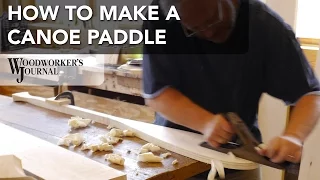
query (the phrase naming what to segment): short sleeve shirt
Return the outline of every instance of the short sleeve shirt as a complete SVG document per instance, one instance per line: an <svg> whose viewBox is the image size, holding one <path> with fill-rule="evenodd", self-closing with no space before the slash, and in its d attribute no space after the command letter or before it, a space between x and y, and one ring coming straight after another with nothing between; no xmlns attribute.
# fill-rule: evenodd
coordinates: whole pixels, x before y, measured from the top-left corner
<svg viewBox="0 0 320 180"><path fill-rule="evenodd" d="M293 104L304 95L310 92L319 91L319 82L302 51L293 31L278 15L263 3L258 0L242 0L235 27L230 37L226 42L218 44L195 37L186 37L178 21L154 21L146 21L142 27L152 32L156 29L167 29L167 45L144 45L143 72L143 89L145 98L153 98L159 95L165 89L169 87L175 88L201 107L213 113L236 112L245 122L260 141L261 137L257 123L257 114L260 97L264 92L279 99L288 104ZM189 128L178 125L168 120L157 113L156 115L155 124L195 132ZM157 4L159 0L155 0L152 4Z"/></svg>

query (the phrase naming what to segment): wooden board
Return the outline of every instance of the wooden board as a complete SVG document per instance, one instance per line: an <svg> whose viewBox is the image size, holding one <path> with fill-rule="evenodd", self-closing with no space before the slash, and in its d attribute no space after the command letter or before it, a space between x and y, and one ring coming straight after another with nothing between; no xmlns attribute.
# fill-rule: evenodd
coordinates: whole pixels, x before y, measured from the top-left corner
<svg viewBox="0 0 320 180"><path fill-rule="evenodd" d="M126 173L128 179L141 180L184 179L186 179L210 169L210 165L197 161L165 149L161 149L160 153L170 152L172 155L161 163L141 163L137 162L137 151L147 142L138 138L125 138L122 142L116 145L113 152L122 155L125 159L125 166L114 165L106 161L103 157L105 154L111 152L97 152L93 153L89 151L81 151L80 148L68 147L64 148L88 158ZM82 133L87 142L97 142L97 136L108 133L107 126L99 123L95 123L84 129L74 130L70 131L70 127L68 125L68 119L72 116L65 114L38 107L28 103L20 102L12 102L12 98L4 96L0 96L0 113L1 111L0 122L42 139L48 142L55 144L65 135L69 133ZM170 164L176 159L180 162L176 165ZM131 153L127 153L127 150L131 150Z"/></svg>
<svg viewBox="0 0 320 180"><path fill-rule="evenodd" d="M118 128L132 130L138 137L142 139L160 146L161 147L199 161L210 164L211 160L218 160L222 162L225 168L243 170L250 170L255 169L259 166L255 163L239 158L233 158L232 156L200 147L199 144L204 141L203 136L193 133L165 127L147 123L141 122L120 118L106 114L101 113L69 105L58 106L46 103L45 99L40 97L32 96L26 92L24 93L18 93L12 95L14 101L20 101L27 102L34 105L59 112L85 118L89 118L97 122L108 125L111 125Z"/></svg>
<svg viewBox="0 0 320 180"><path fill-rule="evenodd" d="M23 132L12 128L3 124L0 124L0 140L1 144L0 153L2 155L9 155L13 154L22 160L23 168L28 171L44 179L50 180L63 179L75 179L79 180L92 179L100 180L107 179L126 179L126 175L119 171L104 165L96 162L52 144Z"/></svg>
<svg viewBox="0 0 320 180"><path fill-rule="evenodd" d="M1 155L0 158L0 179L3 178L13 178L22 177L26 177L26 175L23 169L22 164L20 159L13 155Z"/></svg>

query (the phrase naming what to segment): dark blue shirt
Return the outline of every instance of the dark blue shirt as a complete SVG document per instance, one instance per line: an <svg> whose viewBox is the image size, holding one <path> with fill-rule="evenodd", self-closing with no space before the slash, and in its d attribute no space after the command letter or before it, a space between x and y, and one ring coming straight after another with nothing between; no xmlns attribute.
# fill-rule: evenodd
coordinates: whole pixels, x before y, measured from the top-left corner
<svg viewBox="0 0 320 180"><path fill-rule="evenodd" d="M158 21L148 21L144 22L143 28L152 32L156 29L167 29L166 37L167 45L144 45L143 72L143 89L145 98L152 98L158 96L166 87L172 87L178 90L197 104L213 113L236 112L245 122L260 141L262 139L257 125L257 114L259 101L263 92L282 100L287 104L293 104L304 95L310 92L319 90L319 83L306 58L302 51L293 31L278 15L263 3L258 0L242 0L235 27L230 37L225 43L219 44L193 37L186 37L178 21L165 21L164 16ZM155 124L190 131L191 129L172 123L157 113L156 115ZM158 0L154 0L153 4L158 5Z"/></svg>

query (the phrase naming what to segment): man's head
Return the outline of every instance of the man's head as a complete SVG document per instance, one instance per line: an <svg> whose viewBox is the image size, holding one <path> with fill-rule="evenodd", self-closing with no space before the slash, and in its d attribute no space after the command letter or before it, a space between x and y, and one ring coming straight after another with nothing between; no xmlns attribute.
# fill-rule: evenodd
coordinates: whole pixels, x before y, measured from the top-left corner
<svg viewBox="0 0 320 180"><path fill-rule="evenodd" d="M235 23L236 16L236 12L239 5L238 0L179 0L179 3L177 7L179 15L181 19L182 28L183 28L187 36L194 36L215 42L216 43L220 43L226 41L230 34L232 30Z"/></svg>

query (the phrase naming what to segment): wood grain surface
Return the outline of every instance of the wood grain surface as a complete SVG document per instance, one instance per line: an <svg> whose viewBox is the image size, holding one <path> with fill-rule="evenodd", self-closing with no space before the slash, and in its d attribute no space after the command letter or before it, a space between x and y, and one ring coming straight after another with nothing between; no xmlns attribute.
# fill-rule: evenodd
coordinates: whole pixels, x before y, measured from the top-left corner
<svg viewBox="0 0 320 180"><path fill-rule="evenodd" d="M39 97L30 95L28 92L12 94L13 101L18 102L24 102L58 112L75 116L79 116L84 118L88 118L105 125L110 125L122 129L127 129L133 131L136 136L144 140L155 144L166 149L174 152L208 164L211 164L212 159L220 161L226 169L227 168L241 170L250 170L258 168L258 164L241 158L234 157L234 156L216 151L200 146L201 143L205 141L204 137L199 134L153 124L136 121L134 120L126 119L95 111L71 105L67 105L57 106L50 103L46 102L46 98Z"/></svg>
<svg viewBox="0 0 320 180"><path fill-rule="evenodd" d="M155 112L149 107L143 105L139 105L112 99L104 98L79 92L77 92L73 91L76 106L104 113L123 118L140 121L143 122L151 123L154 121L155 117Z"/></svg>
<svg viewBox="0 0 320 180"><path fill-rule="evenodd" d="M112 115L128 119L151 123L154 121L155 116L155 112L149 107L143 105L139 105L128 102L113 99L105 98L97 96L79 92L73 91L76 106ZM51 87L39 86L0 86L0 94L11 97L12 94L22 92L28 92L32 95L46 98L50 98L55 96L55 88Z"/></svg>
<svg viewBox="0 0 320 180"><path fill-rule="evenodd" d="M141 146L147 143L147 142L137 138L125 138L123 142L115 146L114 153L122 154L125 158L125 167L110 164L102 158L106 153L97 152L93 153L86 151L81 151L77 148L70 147L68 149L89 158L104 164L115 168L127 174L128 179L185 179L210 169L210 166L172 152L172 156L162 162L164 163L137 163L137 153ZM0 113L1 111L0 121L3 123L16 128L50 142L56 144L58 140L70 132L70 128L68 127L67 122L70 117L71 116L55 112L25 103L13 102L11 98L3 96L0 96ZM84 135L87 142L93 142L98 141L98 136L105 134L108 132L105 125L101 125L96 123L87 128L71 132L79 132ZM171 164L174 159L178 159L179 163L175 166ZM168 152L163 150L160 152Z"/></svg>
<svg viewBox="0 0 320 180"><path fill-rule="evenodd" d="M0 122L0 143L1 141L0 155L13 155L20 159L21 161L22 168L46 180L66 179L66 180L70 179L85 180L89 179L94 180L103 180L107 179L114 180L126 180L126 174L120 171L89 159L76 153L72 152L29 134L6 125Z"/></svg>
<svg viewBox="0 0 320 180"><path fill-rule="evenodd" d="M319 48L318 47L306 46L302 46L302 49L307 59L311 66L312 67L314 68L316 65L316 61Z"/></svg>

